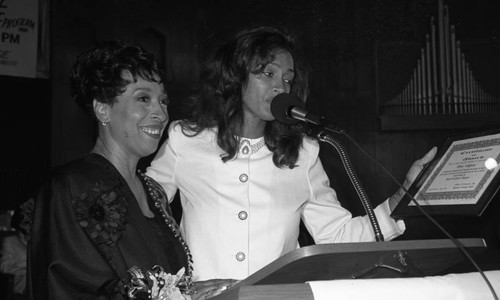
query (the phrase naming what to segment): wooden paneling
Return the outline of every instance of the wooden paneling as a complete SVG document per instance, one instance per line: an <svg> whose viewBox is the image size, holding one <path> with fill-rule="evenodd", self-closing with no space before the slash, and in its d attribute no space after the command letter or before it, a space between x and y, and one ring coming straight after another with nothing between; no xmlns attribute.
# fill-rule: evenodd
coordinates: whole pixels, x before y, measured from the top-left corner
<svg viewBox="0 0 500 300"><path fill-rule="evenodd" d="M140 1L102 1L104 2L68 0L69 1L53 1L53 48L52 87L53 91L52 146L51 165L56 166L90 150L95 140L95 125L71 100L68 76L73 62L77 54L98 42L111 39L138 42L154 54L162 65L166 68L168 79L167 90L174 102L173 107L175 111L180 101L187 95L189 87L195 79L198 72L198 46L200 38L196 35L197 23L190 23L195 12L187 3L180 8L172 8L169 2L148 0Z"/></svg>
<svg viewBox="0 0 500 300"><path fill-rule="evenodd" d="M397 131L385 132L381 131L377 108L374 53L376 41L406 40L420 43L427 32L428 20L436 4L435 0L413 0L409 1L389 0L328 1L320 0L309 1L267 0L236 1L230 0L216 1L189 0L176 2L152 0L86 0L53 0L51 4L51 89L46 97L51 97L50 152L50 166L55 166L88 151L92 147L94 139L93 123L81 113L70 97L68 76L70 67L77 53L98 41L113 39L136 41L151 49L166 66L169 79L168 92L172 102L169 109L171 119L182 118L180 107L196 80L202 59L211 46L221 39L244 27L257 24L283 26L296 33L311 70L310 95L307 105L309 110L332 120L352 136L365 150L382 164L401 182L412 162L423 155L433 146L438 146L445 141L446 137L459 129ZM489 39L494 46L500 30L496 14L500 1L480 0L473 3L459 0L449 3L463 42L473 39ZM354 146L346 141L346 146L362 183L375 205L391 195L398 188L381 169ZM321 154L324 165L342 201L355 215L363 213L362 208L345 179L334 150L323 145ZM483 77L500 68L500 56L480 52L482 61L491 62ZM408 71L396 64L392 73L394 79Z"/></svg>
<svg viewBox="0 0 500 300"><path fill-rule="evenodd" d="M0 211L8 209L15 209L17 205L28 200L35 192L43 176L49 168L50 144L50 81L43 79L35 79L0 76L2 95L2 116L0 120L1 131L0 136L2 143L0 147Z"/></svg>

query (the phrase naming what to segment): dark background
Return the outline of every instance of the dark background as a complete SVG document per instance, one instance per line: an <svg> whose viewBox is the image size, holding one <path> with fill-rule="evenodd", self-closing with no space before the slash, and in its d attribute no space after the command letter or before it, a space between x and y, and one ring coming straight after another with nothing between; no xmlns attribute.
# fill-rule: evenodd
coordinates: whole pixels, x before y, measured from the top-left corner
<svg viewBox="0 0 500 300"><path fill-rule="evenodd" d="M168 1L152 0L48 0L50 14L44 21L50 32L49 78L30 79L0 76L3 105L0 160L1 210L12 209L32 195L51 167L65 162L91 149L94 141L94 125L74 105L69 94L68 72L76 54L100 40L119 39L139 42L155 54L167 69L169 78L168 91L173 102L169 109L171 120L182 118L180 107L195 82L203 57L216 43L245 27L258 24L284 27L295 33L311 70L310 93L307 108L334 121L348 133L371 155L401 181L412 162L426 153L431 147L443 144L448 136L479 127L461 124L409 130L380 130L379 105L392 96L379 91L400 91L413 70L419 52L430 29L430 16L437 16L438 0L321 0L303 1L281 0ZM486 92L500 97L500 22L497 15L500 10L500 1L491 0L461 1L444 1L449 7L451 23L456 26L457 39L461 40L470 67ZM362 183L375 206L396 191L397 185L374 163L349 142L344 142ZM496 197L482 217L441 216L440 220L455 236L482 236L496 244L498 240L498 201ZM356 215L363 214L362 206L355 196L334 150L327 145L322 145L321 158L342 203ZM408 229L403 238L433 238L443 236L434 226L421 217L407 218ZM485 126L488 118L500 119L497 114L484 116ZM397 49L398 43L406 46Z"/></svg>

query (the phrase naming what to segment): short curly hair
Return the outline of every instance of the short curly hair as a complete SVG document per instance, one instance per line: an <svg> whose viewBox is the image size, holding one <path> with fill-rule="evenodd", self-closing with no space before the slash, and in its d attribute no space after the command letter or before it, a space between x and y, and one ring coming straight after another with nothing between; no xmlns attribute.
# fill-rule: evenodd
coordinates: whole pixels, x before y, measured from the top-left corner
<svg viewBox="0 0 500 300"><path fill-rule="evenodd" d="M90 116L95 117L93 106L94 99L102 103L113 104L117 95L124 92L124 89L130 82L122 77L123 71L129 71L135 82L138 77L153 82L164 82L164 75L153 55L140 46L136 44L119 41L106 41L81 53L77 58L73 66L71 77L71 88L73 98L80 107Z"/></svg>

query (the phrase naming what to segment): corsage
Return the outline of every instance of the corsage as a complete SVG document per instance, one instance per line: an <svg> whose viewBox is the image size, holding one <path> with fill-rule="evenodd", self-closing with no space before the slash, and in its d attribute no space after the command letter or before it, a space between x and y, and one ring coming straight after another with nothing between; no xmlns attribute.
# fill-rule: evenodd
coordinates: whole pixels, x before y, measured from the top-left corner
<svg viewBox="0 0 500 300"><path fill-rule="evenodd" d="M190 299L192 298L184 293L187 279L184 275L185 269L181 269L174 275L165 272L161 266L156 265L151 269L145 272L142 268L135 266L129 269L128 272L131 276L130 282L127 286L127 294L130 299L141 299L164 300L181 300Z"/></svg>

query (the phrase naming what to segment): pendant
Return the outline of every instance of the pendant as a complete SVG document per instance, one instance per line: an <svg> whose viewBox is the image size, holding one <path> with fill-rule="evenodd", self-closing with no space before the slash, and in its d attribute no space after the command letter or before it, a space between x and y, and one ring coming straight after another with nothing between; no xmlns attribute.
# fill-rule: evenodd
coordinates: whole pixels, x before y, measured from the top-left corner
<svg viewBox="0 0 500 300"><path fill-rule="evenodd" d="M240 152L242 156L248 156L250 153L250 142L247 140L243 140L241 143L240 148Z"/></svg>

